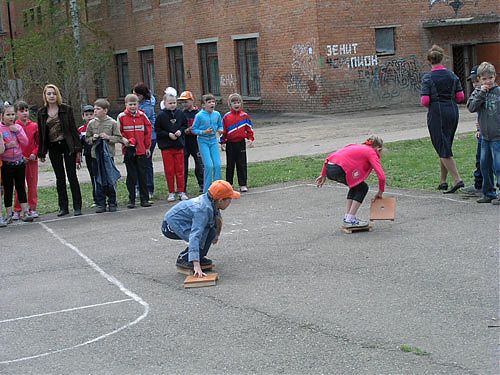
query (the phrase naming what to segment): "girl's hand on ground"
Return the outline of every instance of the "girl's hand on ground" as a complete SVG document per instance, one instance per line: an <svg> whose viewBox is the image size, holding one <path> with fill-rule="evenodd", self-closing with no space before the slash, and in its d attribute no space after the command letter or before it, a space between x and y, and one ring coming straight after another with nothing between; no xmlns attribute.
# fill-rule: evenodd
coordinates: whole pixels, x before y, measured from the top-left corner
<svg viewBox="0 0 500 375"><path fill-rule="evenodd" d="M376 200L377 199L381 199L383 197L383 193L380 191L379 190L372 200L372 202Z"/></svg>
<svg viewBox="0 0 500 375"><path fill-rule="evenodd" d="M324 185L322 184L324 184L326 180L326 176L318 176L315 181L316 182L316 186L319 188L320 187Z"/></svg>

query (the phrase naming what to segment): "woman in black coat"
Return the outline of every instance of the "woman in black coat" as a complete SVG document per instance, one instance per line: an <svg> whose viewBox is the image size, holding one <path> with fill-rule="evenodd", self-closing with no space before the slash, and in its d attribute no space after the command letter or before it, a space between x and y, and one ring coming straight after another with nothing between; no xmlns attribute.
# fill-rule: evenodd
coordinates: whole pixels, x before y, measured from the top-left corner
<svg viewBox="0 0 500 375"><path fill-rule="evenodd" d="M81 216L82 200L81 193L76 171L77 167L80 161L81 144L77 127L74 119L72 107L62 103L62 98L59 90L54 84L49 84L44 87L43 94L44 106L38 111L39 146L38 157L44 163L48 151L49 156L56 178L56 184L57 188L59 209L58 216L63 216L69 214L68 203L68 197L66 189L66 175L69 181L73 202L74 216Z"/></svg>
<svg viewBox="0 0 500 375"><path fill-rule="evenodd" d="M428 107L427 123L432 143L440 159L440 183L438 187L439 190L447 190L443 193L452 193L465 186L459 175L453 156L452 149L452 145L455 133L458 125L459 113L457 103L463 102L464 94L460 81L454 73L448 70L441 64L444 56L444 50L437 45L433 45L429 51L427 56L428 60L431 65L431 72L425 74L422 79L421 100L422 105ZM452 176L454 183L453 187L449 191L448 188L447 177L448 173Z"/></svg>

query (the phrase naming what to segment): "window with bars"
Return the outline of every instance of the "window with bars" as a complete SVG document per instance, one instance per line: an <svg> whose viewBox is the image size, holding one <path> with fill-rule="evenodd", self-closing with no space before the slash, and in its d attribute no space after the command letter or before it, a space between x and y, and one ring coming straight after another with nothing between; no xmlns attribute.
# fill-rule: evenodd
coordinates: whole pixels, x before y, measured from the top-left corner
<svg viewBox="0 0 500 375"><path fill-rule="evenodd" d="M257 38L251 38L249 39L236 40L236 43L239 73L239 83L242 96L255 97L260 97L260 81L258 57L257 44Z"/></svg>
<svg viewBox="0 0 500 375"><path fill-rule="evenodd" d="M140 56L142 76L142 80L147 87L149 88L152 93L155 93L154 62L154 57L153 50L146 50L144 51L140 51Z"/></svg>
<svg viewBox="0 0 500 375"><path fill-rule="evenodd" d="M184 69L183 56L183 46L177 46L175 47L167 47L168 54L170 77L170 85L175 88L180 92L186 90L185 83Z"/></svg>
<svg viewBox="0 0 500 375"><path fill-rule="evenodd" d="M377 54L388 55L395 54L395 27L389 27L387 28L379 28L375 29L376 52Z"/></svg>
<svg viewBox="0 0 500 375"><path fill-rule="evenodd" d="M201 73L202 84L203 94L212 93L213 95L220 96L220 80L218 62L217 47L217 43L204 43L199 45L199 50Z"/></svg>
<svg viewBox="0 0 500 375"><path fill-rule="evenodd" d="M131 90L129 78L128 62L128 58L127 53L116 54L117 74L118 79L119 97L125 97Z"/></svg>

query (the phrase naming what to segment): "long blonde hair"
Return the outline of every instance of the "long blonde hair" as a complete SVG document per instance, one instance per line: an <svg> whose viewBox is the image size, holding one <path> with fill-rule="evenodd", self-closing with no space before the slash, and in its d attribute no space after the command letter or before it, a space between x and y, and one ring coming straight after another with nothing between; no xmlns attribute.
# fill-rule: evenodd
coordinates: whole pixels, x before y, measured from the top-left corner
<svg viewBox="0 0 500 375"><path fill-rule="evenodd" d="M62 97L60 91L57 86L56 86L53 84L48 84L44 87L43 92L43 96L44 106L47 107L48 107L48 103L46 97L46 93L47 89L51 88L54 89L56 96L56 103L59 107L62 103Z"/></svg>

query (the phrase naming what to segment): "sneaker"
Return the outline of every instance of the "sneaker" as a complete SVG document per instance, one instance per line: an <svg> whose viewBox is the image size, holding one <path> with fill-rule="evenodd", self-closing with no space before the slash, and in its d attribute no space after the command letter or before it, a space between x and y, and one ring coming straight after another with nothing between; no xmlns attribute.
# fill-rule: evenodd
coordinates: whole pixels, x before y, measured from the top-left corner
<svg viewBox="0 0 500 375"><path fill-rule="evenodd" d="M187 261L186 259L182 257L178 257L176 262L176 266L180 268L193 270L194 267L193 266L192 262Z"/></svg>
<svg viewBox="0 0 500 375"><path fill-rule="evenodd" d="M94 203L96 202L92 203L91 208L93 208L97 207L96 203Z"/></svg>
<svg viewBox="0 0 500 375"><path fill-rule="evenodd" d="M368 222L366 221L355 218L353 220L349 221L348 221L345 219L343 219L343 223L344 227L348 227L352 228L359 227L364 227L368 226Z"/></svg>
<svg viewBox="0 0 500 375"><path fill-rule="evenodd" d="M21 216L21 213L16 211L12 213L12 219L15 221L19 220Z"/></svg>
<svg viewBox="0 0 500 375"><path fill-rule="evenodd" d="M38 212L35 210L30 210L30 213L33 218L38 218L39 216Z"/></svg>
<svg viewBox="0 0 500 375"><path fill-rule="evenodd" d="M497 199L493 199L491 202L491 204L496 205L500 205L500 198L495 198Z"/></svg>
<svg viewBox="0 0 500 375"><path fill-rule="evenodd" d="M97 206L96 210L94 211L97 213L102 213L106 212L106 208L103 206Z"/></svg>
<svg viewBox="0 0 500 375"><path fill-rule="evenodd" d="M176 196L175 193L169 193L167 199L168 202L174 202L176 200Z"/></svg>
<svg viewBox="0 0 500 375"><path fill-rule="evenodd" d="M459 190L461 191L460 192L467 195L475 196L479 193L481 193L481 191L480 189L476 189L474 185L472 185Z"/></svg>
<svg viewBox="0 0 500 375"><path fill-rule="evenodd" d="M5 225L6 224L12 224L13 222L12 215L9 216L4 218Z"/></svg>
<svg viewBox="0 0 500 375"><path fill-rule="evenodd" d="M186 200L188 200L189 199L187 195L185 194L187 193L181 192L179 196L179 199L183 201Z"/></svg>
<svg viewBox="0 0 500 375"><path fill-rule="evenodd" d="M211 266L213 264L212 260L205 257L204 257L200 259L200 265L203 266Z"/></svg>
<svg viewBox="0 0 500 375"><path fill-rule="evenodd" d="M34 219L33 218L29 212L24 212L21 217L21 220L24 222L33 222Z"/></svg>
<svg viewBox="0 0 500 375"><path fill-rule="evenodd" d="M113 205L109 205L108 208L109 212L116 212L117 210L117 205L111 204Z"/></svg>
<svg viewBox="0 0 500 375"><path fill-rule="evenodd" d="M135 207L135 203L134 202L130 202L127 204L127 208L132 209L136 208Z"/></svg>
<svg viewBox="0 0 500 375"><path fill-rule="evenodd" d="M240 192L248 192L248 190L247 186L240 186Z"/></svg>
<svg viewBox="0 0 500 375"><path fill-rule="evenodd" d="M149 201L145 201L140 203L141 207L151 207L151 205L153 204L149 203Z"/></svg>
<svg viewBox="0 0 500 375"><path fill-rule="evenodd" d="M486 196L484 196L476 201L478 202L476 203L488 203L492 202L492 201L494 198Z"/></svg>
<svg viewBox="0 0 500 375"><path fill-rule="evenodd" d="M7 225L7 224L3 217L0 217L0 228L2 227L6 227Z"/></svg>

